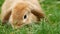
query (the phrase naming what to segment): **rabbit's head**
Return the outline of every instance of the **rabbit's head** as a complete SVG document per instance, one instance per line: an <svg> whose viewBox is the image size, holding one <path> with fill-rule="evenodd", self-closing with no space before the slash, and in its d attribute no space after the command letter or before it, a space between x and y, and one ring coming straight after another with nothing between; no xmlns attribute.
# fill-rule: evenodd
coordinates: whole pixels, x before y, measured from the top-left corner
<svg viewBox="0 0 60 34"><path fill-rule="evenodd" d="M31 13L30 9L29 9L27 4L23 3L20 3L16 5L12 10L11 15L9 21L11 24L13 28L18 28L23 25L28 24L33 22L31 21L36 22L38 20L36 16Z"/></svg>

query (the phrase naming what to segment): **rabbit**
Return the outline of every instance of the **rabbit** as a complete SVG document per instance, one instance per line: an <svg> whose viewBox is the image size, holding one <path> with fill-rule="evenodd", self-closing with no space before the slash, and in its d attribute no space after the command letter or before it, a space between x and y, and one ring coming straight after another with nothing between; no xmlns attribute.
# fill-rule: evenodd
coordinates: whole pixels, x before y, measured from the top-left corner
<svg viewBox="0 0 60 34"><path fill-rule="evenodd" d="M28 24L34 22L38 22L41 18L45 18L43 17L45 16L43 11L42 11L41 7L38 2L37 0L8 0L10 1L6 0L5 0L4 4L2 6L2 14L1 12L2 18L1 17L2 24L4 24L8 21L12 26L14 28L18 28L22 26L24 24Z"/></svg>
<svg viewBox="0 0 60 34"><path fill-rule="evenodd" d="M32 23L33 22L37 22L38 20L38 18L34 15L32 14L30 9L27 7L29 6L24 3L20 3L16 5L12 10L11 16L10 17L9 22L12 26L14 30L14 27L16 29L26 24Z"/></svg>

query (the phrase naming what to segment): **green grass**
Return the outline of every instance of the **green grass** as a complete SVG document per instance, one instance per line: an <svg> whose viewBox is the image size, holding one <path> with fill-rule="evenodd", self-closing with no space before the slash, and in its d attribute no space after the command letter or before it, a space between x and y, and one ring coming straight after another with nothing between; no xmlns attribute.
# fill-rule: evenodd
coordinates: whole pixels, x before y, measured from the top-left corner
<svg viewBox="0 0 60 34"><path fill-rule="evenodd" d="M42 7L42 8L44 11L46 15L46 19L42 19L39 24L37 24L33 23L25 26L19 29L15 30L13 30L11 26L5 25L6 26L1 26L1 20L0 23L0 34L60 34L60 2L59 4L57 0L46 0L40 3ZM1 4L0 2L0 6L2 6L3 0L0 0Z"/></svg>

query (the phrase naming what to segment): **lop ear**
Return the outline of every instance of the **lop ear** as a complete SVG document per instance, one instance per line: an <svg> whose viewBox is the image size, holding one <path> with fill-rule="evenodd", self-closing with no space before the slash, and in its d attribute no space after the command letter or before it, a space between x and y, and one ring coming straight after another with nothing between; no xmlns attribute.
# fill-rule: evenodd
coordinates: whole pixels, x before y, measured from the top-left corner
<svg viewBox="0 0 60 34"><path fill-rule="evenodd" d="M11 14L11 10L10 10L7 12L6 13L4 16L1 17L3 17L1 21L2 21L2 25L6 24L8 21Z"/></svg>
<svg viewBox="0 0 60 34"><path fill-rule="evenodd" d="M36 16L39 18L44 18L45 16L44 12L40 9L36 8L37 9L33 9L31 12Z"/></svg>

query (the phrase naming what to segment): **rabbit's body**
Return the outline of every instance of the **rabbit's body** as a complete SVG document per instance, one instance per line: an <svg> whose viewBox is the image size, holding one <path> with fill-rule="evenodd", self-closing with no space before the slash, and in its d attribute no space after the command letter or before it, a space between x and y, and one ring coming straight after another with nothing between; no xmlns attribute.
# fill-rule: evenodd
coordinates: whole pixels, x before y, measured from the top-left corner
<svg viewBox="0 0 60 34"><path fill-rule="evenodd" d="M28 24L33 22L37 22L40 18L44 17L44 13L43 13L41 8L38 2L38 0L5 0L5 1L2 7L2 14L1 12L2 16L2 22L5 23L7 21L9 21L13 28L15 27L19 28L17 27L20 26L24 24Z"/></svg>

